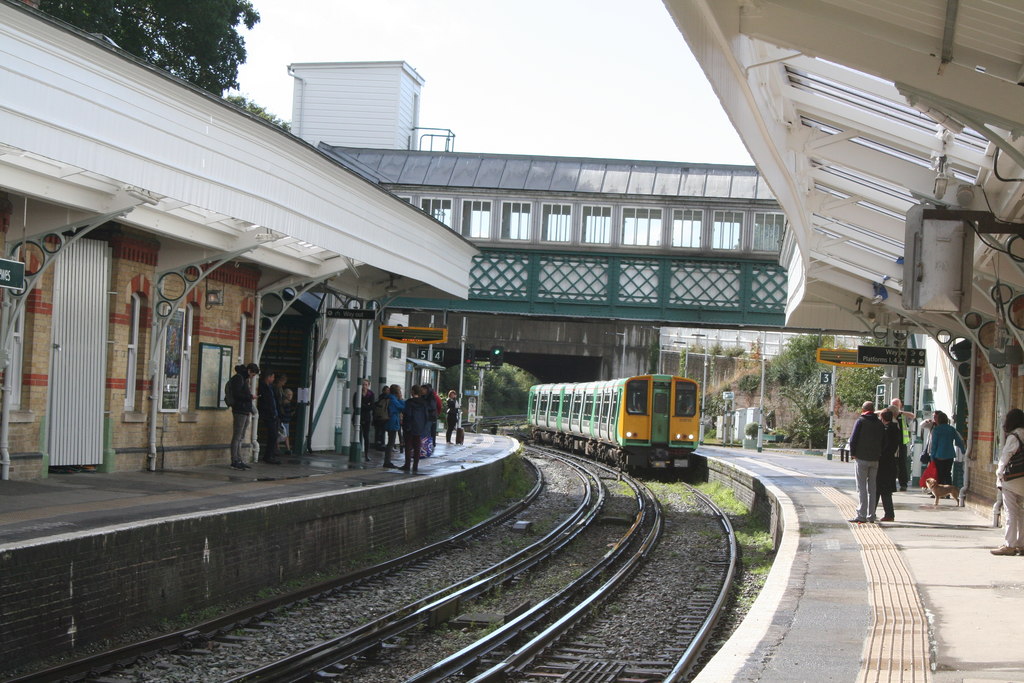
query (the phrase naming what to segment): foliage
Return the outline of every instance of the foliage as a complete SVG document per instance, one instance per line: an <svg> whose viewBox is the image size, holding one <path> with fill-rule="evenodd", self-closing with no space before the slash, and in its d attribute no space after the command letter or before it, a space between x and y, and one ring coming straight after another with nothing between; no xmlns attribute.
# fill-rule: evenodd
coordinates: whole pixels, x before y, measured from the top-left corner
<svg viewBox="0 0 1024 683"><path fill-rule="evenodd" d="M738 381L738 386L741 391L748 393L758 392L760 390L761 382L760 371L746 374L740 377Z"/></svg>
<svg viewBox="0 0 1024 683"><path fill-rule="evenodd" d="M774 386L799 386L811 380L818 382L819 374L822 367L816 360L816 352L819 347L823 346L827 347L834 343L832 337L820 337L809 335L802 335L791 338L787 343L783 351L771 361L767 370L767 380Z"/></svg>
<svg viewBox="0 0 1024 683"><path fill-rule="evenodd" d="M876 387L881 381L883 369L879 367L871 367L869 368L836 368L840 371L836 379L836 390L837 398L840 404L852 410L857 410L865 400L874 400Z"/></svg>
<svg viewBox="0 0 1024 683"><path fill-rule="evenodd" d="M228 95L224 99L254 115L263 119L287 131L291 129L290 123L286 121L244 96L240 95Z"/></svg>
<svg viewBox="0 0 1024 683"><path fill-rule="evenodd" d="M796 418L785 427L794 442L803 444L809 448L825 446L827 437L829 418L825 408L827 386L819 384L816 377L802 385L788 386L782 389L783 396L790 401L796 412Z"/></svg>
<svg viewBox="0 0 1024 683"><path fill-rule="evenodd" d="M745 430L745 435L749 438L756 438L759 430L759 424L756 422L751 422L746 425Z"/></svg>
<svg viewBox="0 0 1024 683"><path fill-rule="evenodd" d="M526 413L529 388L538 382L533 375L515 366L504 364L500 368L484 371L483 404L478 410L478 414L486 416L521 415ZM459 366L453 366L442 373L439 382L439 393L443 398L450 389L459 390ZM479 373L475 368L467 367L464 377L464 389L478 389ZM463 401L463 411L467 405Z"/></svg>
<svg viewBox="0 0 1024 683"><path fill-rule="evenodd" d="M40 0L39 9L87 32L103 34L112 40L118 47L200 87L218 95L237 86L238 67L246 60L244 40L235 29L241 25L251 30L261 18L249 0Z"/></svg>

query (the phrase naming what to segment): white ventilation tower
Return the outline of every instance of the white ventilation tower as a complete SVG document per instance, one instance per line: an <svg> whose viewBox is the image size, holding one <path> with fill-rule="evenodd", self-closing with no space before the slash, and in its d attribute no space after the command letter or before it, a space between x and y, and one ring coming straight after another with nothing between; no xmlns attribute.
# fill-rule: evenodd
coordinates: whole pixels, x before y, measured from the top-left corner
<svg viewBox="0 0 1024 683"><path fill-rule="evenodd" d="M402 61L365 62L301 63L289 65L289 74L294 77L292 132L314 146L323 141L331 145L390 149L416 149L421 89L425 81L411 66Z"/></svg>

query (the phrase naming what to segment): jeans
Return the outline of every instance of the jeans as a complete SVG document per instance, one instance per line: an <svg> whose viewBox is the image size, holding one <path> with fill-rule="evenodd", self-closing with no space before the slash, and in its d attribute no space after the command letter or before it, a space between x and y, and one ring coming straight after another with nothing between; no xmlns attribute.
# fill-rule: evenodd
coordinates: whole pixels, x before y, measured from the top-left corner
<svg viewBox="0 0 1024 683"><path fill-rule="evenodd" d="M233 433L230 447L231 463L242 463L241 450L241 446L245 438L251 415L242 413L233 413Z"/></svg>
<svg viewBox="0 0 1024 683"><path fill-rule="evenodd" d="M856 519L860 520L871 521L875 520L874 508L878 500L877 481L878 461L871 461L855 458L855 472L859 503Z"/></svg>

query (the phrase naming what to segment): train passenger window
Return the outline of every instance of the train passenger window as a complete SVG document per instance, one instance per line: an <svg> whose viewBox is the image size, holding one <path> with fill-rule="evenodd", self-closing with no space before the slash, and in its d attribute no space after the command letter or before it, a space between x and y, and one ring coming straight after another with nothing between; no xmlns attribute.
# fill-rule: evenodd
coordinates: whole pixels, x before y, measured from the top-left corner
<svg viewBox="0 0 1024 683"><path fill-rule="evenodd" d="M627 383L625 401L626 409L629 414L646 415L647 411L649 381L645 380L632 380Z"/></svg>
<svg viewBox="0 0 1024 683"><path fill-rule="evenodd" d="M684 382L675 382L675 417L692 417L696 414L697 394L697 388L695 384Z"/></svg>

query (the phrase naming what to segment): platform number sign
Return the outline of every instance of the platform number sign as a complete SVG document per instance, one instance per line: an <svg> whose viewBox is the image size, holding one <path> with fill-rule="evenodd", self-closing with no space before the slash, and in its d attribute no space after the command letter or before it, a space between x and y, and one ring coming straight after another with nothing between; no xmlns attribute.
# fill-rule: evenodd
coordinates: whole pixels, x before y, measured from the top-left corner
<svg viewBox="0 0 1024 683"><path fill-rule="evenodd" d="M827 385L831 384L832 376L832 372L820 372L820 384Z"/></svg>

